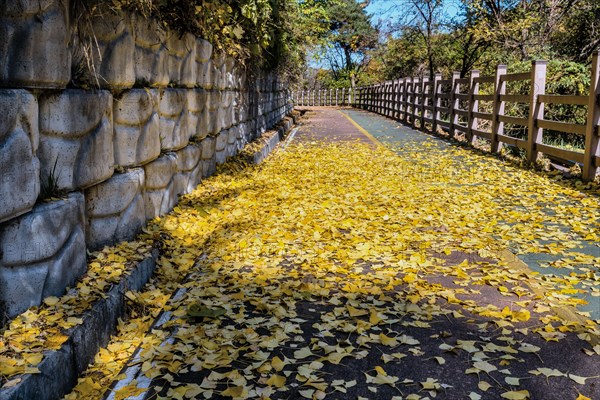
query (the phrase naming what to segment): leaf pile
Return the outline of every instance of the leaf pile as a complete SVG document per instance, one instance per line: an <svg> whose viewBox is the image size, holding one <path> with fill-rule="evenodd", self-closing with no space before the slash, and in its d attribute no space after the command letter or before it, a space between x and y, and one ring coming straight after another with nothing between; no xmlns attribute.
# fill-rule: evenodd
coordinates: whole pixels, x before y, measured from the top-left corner
<svg viewBox="0 0 600 400"><path fill-rule="evenodd" d="M116 399L146 392L148 377L158 398L338 398L500 398L515 399L544 398L556 386L569 388L572 397L591 395L599 379L589 368L599 362L598 325L580 312L571 321L557 316L552 309L577 306L584 301L578 295L597 290L599 260L577 248L597 235L598 187L573 188L549 175L537 175L458 149L441 151L431 142L405 144L394 153L358 144L300 144L291 146L259 167L242 168L230 163L179 203L172 213L149 224L144 235L130 247L160 239L162 250L155 278L141 293L129 293L130 319L120 322L119 333L100 354L68 398L100 398L139 345L139 356L129 363L142 371L138 379L116 390ZM556 268L557 273L534 273L514 265L506 256L506 243L516 251L558 255L545 269ZM168 322L147 331L161 309L171 313ZM32 313L51 313L49 307ZM106 249L105 258L115 249Z"/></svg>

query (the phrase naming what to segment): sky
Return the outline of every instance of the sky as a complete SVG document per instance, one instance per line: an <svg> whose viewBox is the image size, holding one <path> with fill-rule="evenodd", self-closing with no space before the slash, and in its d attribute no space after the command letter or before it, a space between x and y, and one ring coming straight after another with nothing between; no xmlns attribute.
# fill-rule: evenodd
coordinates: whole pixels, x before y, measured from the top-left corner
<svg viewBox="0 0 600 400"><path fill-rule="evenodd" d="M410 6L411 0L370 0L370 4L366 8L367 13L372 16L372 21L376 24L381 21L383 29L390 22L397 22L403 19L409 18L412 9ZM456 16L460 9L460 0L444 0L443 15L448 18L452 18Z"/></svg>

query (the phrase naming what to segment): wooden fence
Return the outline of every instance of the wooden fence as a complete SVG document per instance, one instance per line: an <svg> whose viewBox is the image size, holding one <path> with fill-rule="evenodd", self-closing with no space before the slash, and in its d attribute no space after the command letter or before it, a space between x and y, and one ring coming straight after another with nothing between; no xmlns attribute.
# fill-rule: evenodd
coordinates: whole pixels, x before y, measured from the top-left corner
<svg viewBox="0 0 600 400"><path fill-rule="evenodd" d="M292 93L292 99L296 106L349 106L353 105L354 97L352 94L352 89L348 88L338 88L334 89L321 89L297 91Z"/></svg>
<svg viewBox="0 0 600 400"><path fill-rule="evenodd" d="M442 129L454 137L462 133L471 144L479 137L490 140L492 152L499 152L503 144L524 148L528 161L535 161L539 152L552 158L582 165L583 180L593 180L600 165L599 147L600 103L600 79L599 50L593 57L590 92L588 96L546 94L546 61L533 61L530 72L508 74L506 65L499 65L494 76L481 76L478 70L471 71L469 78L462 78L455 72L451 79L443 79L439 73L432 80L427 77L404 78L358 88L354 92L345 89L295 92L292 97L297 106L331 106L350 105L396 119L414 127L431 132ZM587 107L586 125L545 119L545 104L561 104ZM544 130L580 135L585 138L585 146L582 152L544 144ZM506 104L526 106L528 117L518 117L505 115ZM505 132L505 124L522 128L526 132L525 139L511 136ZM509 93L506 86L512 82L528 86L528 93ZM488 105L480 108L480 103ZM486 90L480 90L485 84Z"/></svg>

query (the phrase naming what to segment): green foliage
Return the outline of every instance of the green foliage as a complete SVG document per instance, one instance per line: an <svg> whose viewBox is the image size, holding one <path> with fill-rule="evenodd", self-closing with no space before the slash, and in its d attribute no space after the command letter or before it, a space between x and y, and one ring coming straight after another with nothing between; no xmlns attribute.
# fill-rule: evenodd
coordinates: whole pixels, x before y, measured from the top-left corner
<svg viewBox="0 0 600 400"><path fill-rule="evenodd" d="M297 72L304 62L307 45L314 43L312 36L318 33L322 24L309 22L309 18L319 15L321 6L319 0L298 1L294 0L112 0L108 3L97 0L76 0L74 6L82 5L88 11L98 7L108 7L116 11L125 10L132 11L148 18L155 18L165 27L182 33L188 32L204 38L212 43L216 52L226 54L253 66L271 69L278 68L292 76L291 71ZM308 31L302 31L302 24L309 26Z"/></svg>
<svg viewBox="0 0 600 400"><path fill-rule="evenodd" d="M58 182L61 174L57 174L56 168L57 168L58 157L57 156L52 170L45 180L41 180L41 188L40 193L38 199L43 201L61 197L64 193L64 191L60 189Z"/></svg>

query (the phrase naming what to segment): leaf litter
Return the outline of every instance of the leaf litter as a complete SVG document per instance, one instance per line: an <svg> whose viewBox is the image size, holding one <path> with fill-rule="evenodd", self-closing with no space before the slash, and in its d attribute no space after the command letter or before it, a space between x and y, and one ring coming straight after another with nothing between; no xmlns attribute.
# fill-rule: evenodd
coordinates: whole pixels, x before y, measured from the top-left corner
<svg viewBox="0 0 600 400"><path fill-rule="evenodd" d="M597 360L597 323L585 317L567 321L551 312L557 307L576 306L582 302L574 291L597 284L599 260L576 252L580 240L593 240L597 234L598 188L588 193L554 182L554 175L536 175L459 149L431 154L421 151L424 144L409 146L399 155L358 144L315 144L290 146L259 167L242 168L234 162L221 167L219 174L206 180L168 215L151 222L137 241L94 253L88 274L69 295L45 300L46 304L15 319L4 333L0 348L5 385L36 368L43 350L59 347L66 338L63 330L78 324L82 312L124 273L128 260L146 256L157 241L162 249L156 274L141 293L127 293L129 317L119 323L118 332L66 398L100 398L139 346L142 374L153 380L157 398L285 398L289 397L322 398L342 392L389 398L433 398L458 389L443 371L450 367L473 382L463 397L530 398L533 389L548 379L564 379L574 385L573 398L587 393L585 384L599 378L569 372L546 372L541 356L544 347L579 334L581 348ZM503 256L506 243L537 252L559 252L560 268L573 268L572 274L538 274L516 269ZM442 171L434 175L408 173L415 161L423 164L432 157ZM171 320L148 331L160 311L171 311ZM117 390L117 398L126 398L144 389L129 385ZM505 211L516 199L523 205L523 211ZM452 331L446 321L459 321L462 331ZM182 286L185 294L176 300L170 294ZM475 166L477 180L463 170ZM360 386L368 388L368 392L355 392ZM513 377L511 370L526 371ZM543 203L534 194L543 192Z"/></svg>

